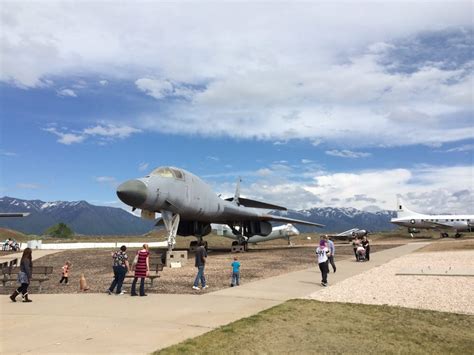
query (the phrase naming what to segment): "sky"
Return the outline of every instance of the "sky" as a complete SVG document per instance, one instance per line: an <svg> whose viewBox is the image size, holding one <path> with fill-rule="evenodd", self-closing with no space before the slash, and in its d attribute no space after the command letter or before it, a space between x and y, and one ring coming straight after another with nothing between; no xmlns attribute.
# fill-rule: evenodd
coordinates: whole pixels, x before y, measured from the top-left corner
<svg viewBox="0 0 474 355"><path fill-rule="evenodd" d="M2 1L0 8L1 23L0 90L0 195L27 199L85 201L99 205L122 207L114 191L120 182L142 176L158 166L169 165L183 168L203 178L218 193L232 197L238 177L242 178L241 194L297 210L315 207L351 207L371 211L395 208L398 194L411 209L427 213L474 213L474 112L473 97L474 35L472 2L434 1L411 1L215 2L83 1Z"/></svg>

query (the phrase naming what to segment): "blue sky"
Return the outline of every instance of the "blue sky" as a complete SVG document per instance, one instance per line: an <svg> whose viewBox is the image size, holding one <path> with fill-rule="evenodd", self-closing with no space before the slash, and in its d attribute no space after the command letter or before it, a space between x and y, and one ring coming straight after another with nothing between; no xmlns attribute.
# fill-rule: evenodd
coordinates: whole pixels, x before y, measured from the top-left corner
<svg viewBox="0 0 474 355"><path fill-rule="evenodd" d="M204 178L219 194L232 195L236 179L242 176L242 194L297 209L327 206L347 206L370 210L395 208L396 194L401 194L412 209L428 212L474 212L474 185L473 48L472 6L470 2L403 3L387 2L354 3L320 2L291 4L266 2L258 4L167 3L163 4L120 2L59 3L3 2L1 12L2 25L0 87L1 140L0 145L1 178L0 194L26 199L59 200L85 200L100 205L121 206L114 191L120 181L146 174L156 166L167 165L182 167Z"/></svg>

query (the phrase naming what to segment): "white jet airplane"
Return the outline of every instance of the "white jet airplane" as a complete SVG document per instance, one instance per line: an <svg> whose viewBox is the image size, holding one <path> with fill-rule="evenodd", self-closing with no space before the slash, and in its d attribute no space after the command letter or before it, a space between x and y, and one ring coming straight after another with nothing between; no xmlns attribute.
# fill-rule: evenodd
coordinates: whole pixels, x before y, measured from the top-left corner
<svg viewBox="0 0 474 355"><path fill-rule="evenodd" d="M291 224L287 224L271 228L272 232L266 236L262 235L254 235L248 238L246 242L248 243L254 243L265 242L270 240L279 239L286 239L291 246L290 237L299 235L300 233L297 228ZM226 225L217 224L213 224L212 227L213 231L215 231L217 235L225 237L234 240L233 245L238 245L240 241L239 236L235 235L231 228ZM248 247L245 242L244 247Z"/></svg>
<svg viewBox="0 0 474 355"><path fill-rule="evenodd" d="M405 207L400 197L398 199L397 217L391 219L391 223L406 227L407 227L410 234L413 238L413 233L417 233L419 229L431 229L440 231L441 237L447 237L449 236L447 231L454 231L456 239L461 236L460 232L474 232L474 215L430 215L414 212Z"/></svg>
<svg viewBox="0 0 474 355"><path fill-rule="evenodd" d="M364 229L354 228L340 233L336 235L328 235L331 237L335 239L351 241L352 239L359 238L363 237L368 235L368 231Z"/></svg>

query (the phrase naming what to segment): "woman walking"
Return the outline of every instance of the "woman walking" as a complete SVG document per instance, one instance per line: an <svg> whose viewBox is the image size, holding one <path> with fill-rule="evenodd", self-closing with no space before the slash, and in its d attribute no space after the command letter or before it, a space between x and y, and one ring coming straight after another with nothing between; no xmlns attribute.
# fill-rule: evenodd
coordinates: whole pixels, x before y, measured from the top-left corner
<svg viewBox="0 0 474 355"><path fill-rule="evenodd" d="M321 279L321 284L324 288L328 285L327 280L327 276L329 271L328 262L328 256L330 255L330 251L326 245L326 241L324 240L320 240L320 243L316 250L316 252L318 259L318 265L321 272L322 280Z"/></svg>
<svg viewBox="0 0 474 355"><path fill-rule="evenodd" d="M20 263L20 271L18 275L18 282L22 285L14 291L10 298L14 302L16 302L16 298L21 292L22 296L23 302L32 302L32 300L28 298L28 288L30 281L32 277L32 251L30 248L26 248L23 253Z"/></svg>
<svg viewBox="0 0 474 355"><path fill-rule="evenodd" d="M137 261L134 267L135 272L134 279L132 283L131 296L137 296L136 289L136 284L139 277L141 279L140 284L140 296L146 296L144 288L145 277L148 276L149 268L149 249L147 244L143 244L143 249L137 253Z"/></svg>
<svg viewBox="0 0 474 355"><path fill-rule="evenodd" d="M114 291L115 287L117 287L116 292L117 295L123 295L125 291L122 291L122 287L126 274L130 270L128 259L126 252L126 246L122 245L119 251L112 254L113 261L113 265L114 279L111 284L108 290L110 296Z"/></svg>

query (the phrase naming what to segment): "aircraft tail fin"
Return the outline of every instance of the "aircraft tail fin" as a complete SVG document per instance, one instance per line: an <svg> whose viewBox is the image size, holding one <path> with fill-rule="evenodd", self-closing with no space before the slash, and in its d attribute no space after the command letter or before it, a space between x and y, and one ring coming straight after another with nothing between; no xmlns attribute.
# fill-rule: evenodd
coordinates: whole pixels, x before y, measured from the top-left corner
<svg viewBox="0 0 474 355"><path fill-rule="evenodd" d="M233 202L237 204L238 205L240 205L239 198L240 200L240 184L242 180L240 176L237 181L235 193L234 195Z"/></svg>
<svg viewBox="0 0 474 355"><path fill-rule="evenodd" d="M409 210L405 205L403 201L399 195L397 198L397 218L401 218L419 214L419 213Z"/></svg>

